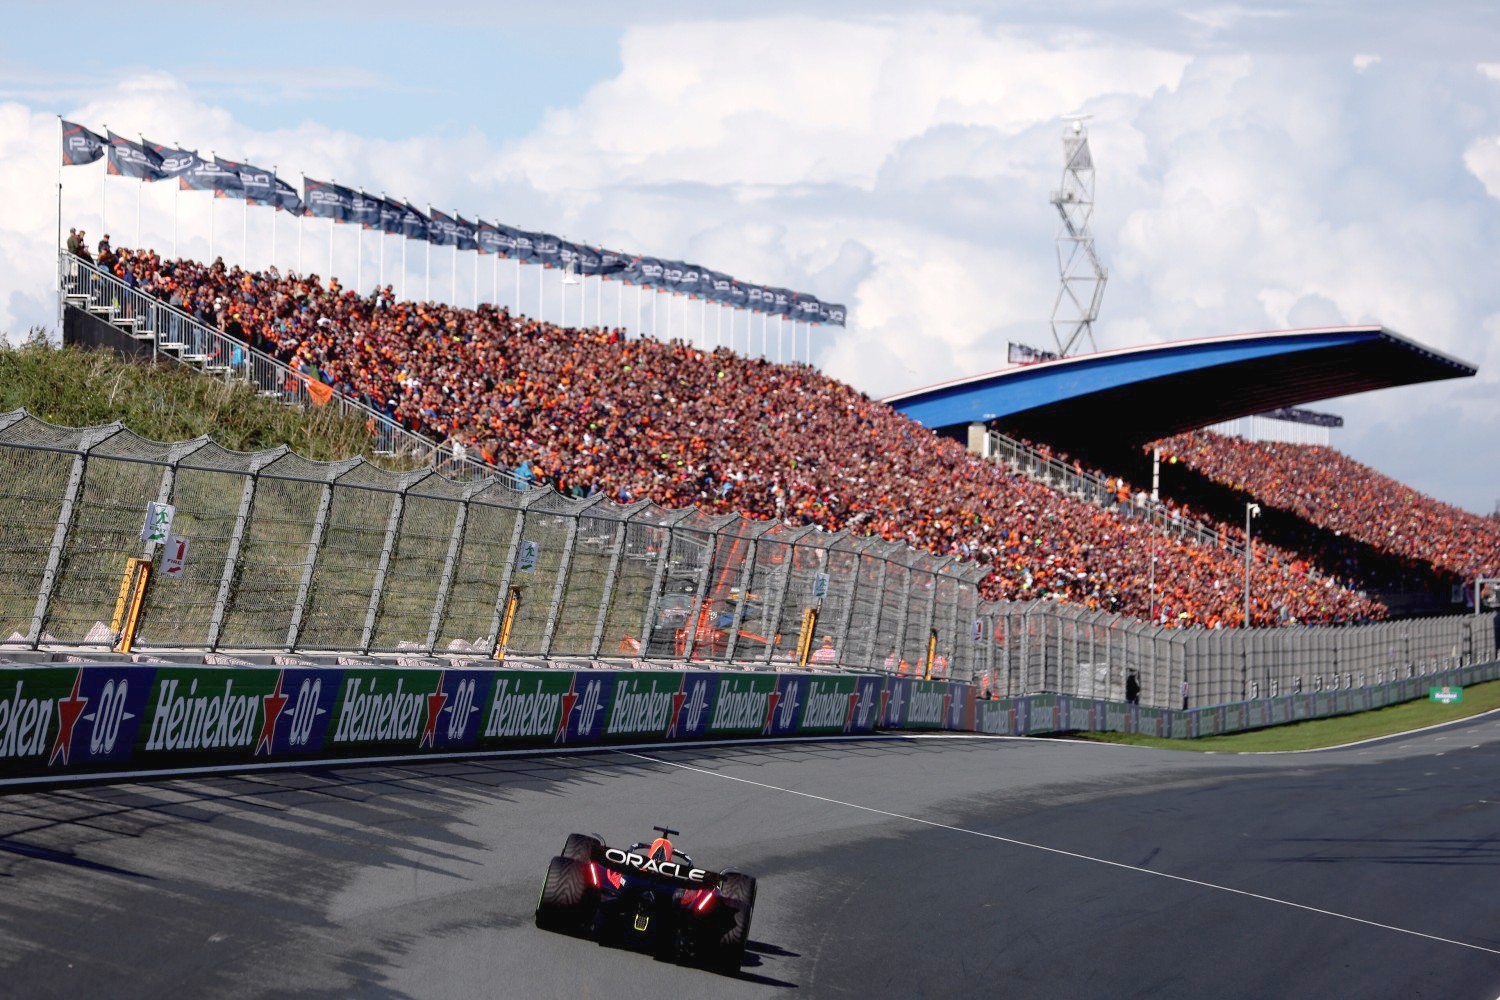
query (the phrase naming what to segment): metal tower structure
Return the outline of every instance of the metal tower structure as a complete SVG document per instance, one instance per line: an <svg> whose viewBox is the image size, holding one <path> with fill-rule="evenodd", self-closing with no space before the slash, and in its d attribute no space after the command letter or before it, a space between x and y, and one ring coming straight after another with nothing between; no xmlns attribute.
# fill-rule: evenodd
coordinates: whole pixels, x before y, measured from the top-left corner
<svg viewBox="0 0 1500 1000"><path fill-rule="evenodd" d="M1060 189L1052 193L1051 202L1058 210L1062 223L1056 241L1060 286L1052 313L1051 326L1059 357L1070 357L1086 341L1089 351L1097 351L1091 326L1097 317L1108 273L1097 256L1091 225L1094 199L1094 170L1084 122L1089 115L1065 116L1072 125L1063 137L1065 160Z"/></svg>

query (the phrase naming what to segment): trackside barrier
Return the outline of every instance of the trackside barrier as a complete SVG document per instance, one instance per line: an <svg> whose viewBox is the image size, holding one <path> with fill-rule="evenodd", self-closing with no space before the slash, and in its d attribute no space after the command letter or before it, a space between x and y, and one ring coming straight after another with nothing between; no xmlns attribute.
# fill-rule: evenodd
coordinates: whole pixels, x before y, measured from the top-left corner
<svg viewBox="0 0 1500 1000"><path fill-rule="evenodd" d="M398 667L379 665L339 667L244 667L103 663L0 668L0 785L219 765L231 768L267 763L458 753L607 744L871 733L879 729L975 729L976 690L970 684L850 674Z"/></svg>
<svg viewBox="0 0 1500 1000"><path fill-rule="evenodd" d="M1300 721L1350 714L1426 697L1430 687L1471 685L1500 678L1500 662L1492 661L1358 688L1298 693L1184 710L1158 708L1068 695L1045 694L977 701L975 731L986 734L1023 736L1075 731L1106 731L1185 739L1247 731Z"/></svg>

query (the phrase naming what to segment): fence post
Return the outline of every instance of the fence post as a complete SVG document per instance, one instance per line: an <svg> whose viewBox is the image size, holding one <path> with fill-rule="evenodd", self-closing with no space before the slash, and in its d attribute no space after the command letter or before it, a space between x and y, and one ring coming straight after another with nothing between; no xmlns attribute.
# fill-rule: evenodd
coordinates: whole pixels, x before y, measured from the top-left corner
<svg viewBox="0 0 1500 1000"><path fill-rule="evenodd" d="M567 522L566 537L541 640L541 654L544 658L550 655L558 618L584 511L605 499L601 492L591 499L582 502L571 514Z"/></svg>
<svg viewBox="0 0 1500 1000"><path fill-rule="evenodd" d="M621 520L617 522L613 538L611 556L603 588L603 593L589 650L590 657L596 659L600 656L606 624L625 544L627 521Z"/></svg>
<svg viewBox="0 0 1500 1000"><path fill-rule="evenodd" d="M779 629L782 614L790 587L795 551L795 538L782 546L784 553L778 589L774 608L764 609L770 612L766 619L769 632L767 645L766 663L771 662L775 652L777 630ZM797 537L806 532L805 528Z"/></svg>
<svg viewBox="0 0 1500 1000"><path fill-rule="evenodd" d="M545 490L534 490L528 492L521 500L514 522L510 542L494 609L490 633L491 645L490 654L492 658L497 658L501 652L500 647L502 624L518 554L522 540L526 510Z"/></svg>
<svg viewBox="0 0 1500 1000"><path fill-rule="evenodd" d="M358 651L361 655L368 653L373 641L375 625L393 552L396 546L404 517L407 494L413 486L435 474L429 470L415 473L406 477L399 488L389 516L381 553L372 586Z"/></svg>
<svg viewBox="0 0 1500 1000"><path fill-rule="evenodd" d="M754 580L754 571L759 552L759 537L753 537L748 540L748 551L740 571L740 580L739 587L741 598L736 604L726 642L725 660L731 663L735 661L739 634L743 621L744 612L749 600ZM767 642L768 649L772 644Z"/></svg>
<svg viewBox="0 0 1500 1000"><path fill-rule="evenodd" d="M287 445L283 445L266 452L260 453L253 457L246 472L246 477L231 539L226 552L225 563L216 597L210 625L207 647L210 651L217 649L220 640L229 602L231 589L238 569L239 559L244 537L257 488L260 472L290 451Z"/></svg>
<svg viewBox="0 0 1500 1000"><path fill-rule="evenodd" d="M285 649L290 652L295 650L299 641L318 557L322 549L336 484L346 474L365 462L362 458L355 458L344 463L332 473L324 484L307 549L305 565L300 579L285 643Z"/></svg>
<svg viewBox="0 0 1500 1000"><path fill-rule="evenodd" d="M872 554L871 558L877 560L878 564L877 580L875 585L874 620L869 624L870 646L870 657L872 669L878 661L884 668L884 663L880 658L878 650L878 642L880 626L884 616L885 594L885 583L889 563L882 555L878 556ZM865 558L862 552L860 558Z"/></svg>
<svg viewBox="0 0 1500 1000"><path fill-rule="evenodd" d="M123 430L123 424L116 422L103 427L86 430L75 454L66 490L64 495L32 617L27 642L32 649L37 649L41 642L44 622L49 611L52 596L60 569L62 556L72 524L79 495L83 486L89 453L98 445Z"/></svg>
<svg viewBox="0 0 1500 1000"><path fill-rule="evenodd" d="M675 524L693 513L691 509L683 509L665 519L657 526L664 530L665 536L659 551L651 589L644 611L640 638L642 658L649 657L649 643L674 540L673 529Z"/></svg>
<svg viewBox="0 0 1500 1000"><path fill-rule="evenodd" d="M845 668L850 666L848 639L849 631L859 590L859 555L855 551L853 569L850 575L851 579L844 610L835 632L836 649L839 653L839 666Z"/></svg>
<svg viewBox="0 0 1500 1000"><path fill-rule="evenodd" d="M439 636L462 542L472 498L480 489L487 488L493 483L493 479L481 479L473 482L466 488L459 502L435 602L428 633L424 647L429 654L433 652Z"/></svg>
<svg viewBox="0 0 1500 1000"><path fill-rule="evenodd" d="M715 524L710 527L708 534L708 542L689 618L686 624L687 638L682 657L685 662L691 661L696 643L699 618L708 599L708 592L713 565L718 553L719 544L721 537L718 530L720 524ZM737 513L729 518L738 518Z"/></svg>

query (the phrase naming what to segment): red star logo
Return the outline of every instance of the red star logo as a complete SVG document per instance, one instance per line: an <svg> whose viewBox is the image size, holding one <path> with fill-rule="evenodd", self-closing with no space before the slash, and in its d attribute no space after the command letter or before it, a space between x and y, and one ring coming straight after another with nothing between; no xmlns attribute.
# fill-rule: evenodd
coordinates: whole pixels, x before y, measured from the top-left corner
<svg viewBox="0 0 1500 1000"><path fill-rule="evenodd" d="M680 714L687 698L684 690L686 682L686 673L684 673L680 684L679 691L673 695L670 721L666 735L675 736L677 732Z"/></svg>
<svg viewBox="0 0 1500 1000"><path fill-rule="evenodd" d="M567 726L574 708L580 696L575 691L577 677L576 672L572 675L569 691L562 696L562 708L558 728L554 738L554 742L565 742Z"/></svg>
<svg viewBox="0 0 1500 1000"><path fill-rule="evenodd" d="M888 724L887 713L887 708L892 694L888 689L881 692L881 697L879 717L883 724Z"/></svg>
<svg viewBox="0 0 1500 1000"><path fill-rule="evenodd" d="M426 696L427 708L427 717L423 732L419 741L419 750L424 746L435 748L436 731L438 719L449 697L443 690L443 680L446 672L440 672L434 692Z"/></svg>
<svg viewBox="0 0 1500 1000"><path fill-rule="evenodd" d="M70 762L71 744L75 727L89 700L80 696L82 669L76 675L71 694L67 699L58 699L59 730L48 760L48 767L52 766L60 755L65 766Z"/></svg>
<svg viewBox="0 0 1500 1000"><path fill-rule="evenodd" d="M252 756L259 756L264 751L267 755L272 754L275 729L279 716L290 698L281 691L285 672L280 670L273 693L263 696L264 723Z"/></svg>
<svg viewBox="0 0 1500 1000"><path fill-rule="evenodd" d="M763 728L763 733L770 732L775 713L780 697L780 692L776 690L772 690L768 695L767 702L767 714L765 724Z"/></svg>
<svg viewBox="0 0 1500 1000"><path fill-rule="evenodd" d="M860 695L857 689L849 695L847 711L843 726L843 731L849 731L852 725L854 716L860 699Z"/></svg>

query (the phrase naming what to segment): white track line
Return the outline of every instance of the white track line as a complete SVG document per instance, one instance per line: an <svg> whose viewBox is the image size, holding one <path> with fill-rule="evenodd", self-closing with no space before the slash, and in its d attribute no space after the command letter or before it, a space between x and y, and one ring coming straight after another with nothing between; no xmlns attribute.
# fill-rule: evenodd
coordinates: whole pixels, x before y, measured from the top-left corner
<svg viewBox="0 0 1500 1000"><path fill-rule="evenodd" d="M1500 949L1460 941L1248 891L1043 845L951 825L753 780L637 753L621 751L622 755L654 763L857 810L947 831L960 833L1071 858L1237 895L1463 948L1500 956Z"/></svg>

